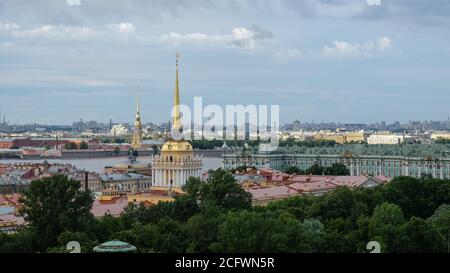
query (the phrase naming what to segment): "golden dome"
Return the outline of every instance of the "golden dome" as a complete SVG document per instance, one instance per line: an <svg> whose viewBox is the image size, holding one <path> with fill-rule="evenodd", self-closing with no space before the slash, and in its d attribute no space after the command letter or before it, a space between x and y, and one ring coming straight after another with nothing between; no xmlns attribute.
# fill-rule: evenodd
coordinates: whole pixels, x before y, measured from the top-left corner
<svg viewBox="0 0 450 273"><path fill-rule="evenodd" d="M189 152L193 151L193 147L192 146L189 142L185 141L168 140L162 147L161 150L163 152L175 152L173 151L180 152Z"/></svg>

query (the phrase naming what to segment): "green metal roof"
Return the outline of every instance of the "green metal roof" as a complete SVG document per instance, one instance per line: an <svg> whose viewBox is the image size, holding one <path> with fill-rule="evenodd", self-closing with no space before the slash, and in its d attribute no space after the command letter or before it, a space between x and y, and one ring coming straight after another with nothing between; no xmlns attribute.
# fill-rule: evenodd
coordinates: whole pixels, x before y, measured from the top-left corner
<svg viewBox="0 0 450 273"><path fill-rule="evenodd" d="M136 251L136 247L128 243L117 240L113 240L104 243L98 246L94 247L93 251L96 252L131 252Z"/></svg>

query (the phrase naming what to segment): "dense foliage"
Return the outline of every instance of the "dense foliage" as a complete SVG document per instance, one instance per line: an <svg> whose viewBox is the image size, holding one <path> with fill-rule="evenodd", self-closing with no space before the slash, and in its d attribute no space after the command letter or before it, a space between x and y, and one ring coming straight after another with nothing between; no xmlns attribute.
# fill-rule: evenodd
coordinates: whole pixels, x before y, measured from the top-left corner
<svg viewBox="0 0 450 273"><path fill-rule="evenodd" d="M447 242L450 229L450 181L427 178L417 179L409 177L400 177L385 185L373 188L360 188L356 189L340 188L320 196L302 196L271 203L266 206L251 206L250 195L239 187L230 174L220 169L211 173L207 183L191 177L185 187L186 195L178 196L172 203L163 203L150 207L130 204L120 217L105 216L95 220L86 211L92 200L76 189L75 181L68 182L59 177L33 183L31 190L24 194L28 199L24 209L31 224L14 235L0 235L0 252L24 252L39 251L60 252L65 250L65 244L72 240L80 241L83 252L90 252L95 245L111 239L119 239L135 245L140 252L352 252L366 252L367 242L374 240L380 242L382 252L447 252Z"/></svg>
<svg viewBox="0 0 450 273"><path fill-rule="evenodd" d="M328 167L321 166L317 164L315 164L306 170L304 171L299 168L295 166L288 166L284 171L289 174L306 175L332 175L343 176L350 175L350 172L344 163L333 163L332 166Z"/></svg>

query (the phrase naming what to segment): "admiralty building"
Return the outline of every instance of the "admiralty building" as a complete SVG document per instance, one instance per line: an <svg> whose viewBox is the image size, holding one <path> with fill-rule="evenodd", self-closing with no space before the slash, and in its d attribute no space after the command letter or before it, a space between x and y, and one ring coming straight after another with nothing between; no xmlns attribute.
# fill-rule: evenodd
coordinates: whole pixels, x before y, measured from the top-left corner
<svg viewBox="0 0 450 273"><path fill-rule="evenodd" d="M354 145L345 145L334 147L324 147L308 148L304 147L286 148L279 148L276 152L268 153L260 153L255 150L249 150L236 153L223 155L223 167L226 169L231 169L242 166L254 166L258 168L268 168L282 170L288 166L296 166L302 170L306 170L315 164L326 167L339 162L345 164L350 171L350 174L356 176L368 174L373 176L382 175L391 177L404 176L409 176L418 178L424 175L430 175L435 178L444 179L450 179L450 146L437 144L425 145L418 144L410 145L372 145L356 144Z"/></svg>

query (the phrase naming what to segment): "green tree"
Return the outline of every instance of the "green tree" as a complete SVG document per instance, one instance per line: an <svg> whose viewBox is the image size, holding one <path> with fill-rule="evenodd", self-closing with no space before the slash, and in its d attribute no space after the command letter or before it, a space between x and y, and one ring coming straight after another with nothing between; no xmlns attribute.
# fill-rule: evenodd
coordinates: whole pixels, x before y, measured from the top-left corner
<svg viewBox="0 0 450 273"><path fill-rule="evenodd" d="M400 207L394 204L388 203L386 202L376 207L370 220L369 227L369 236L371 240L379 241L383 249L391 250L395 237L398 236L400 228L405 222L405 219L402 211Z"/></svg>
<svg viewBox="0 0 450 273"><path fill-rule="evenodd" d="M27 229L23 229L16 233L11 235L7 235L0 232L0 253L29 253L34 252L33 243L35 240L35 236L28 227Z"/></svg>
<svg viewBox="0 0 450 273"><path fill-rule="evenodd" d="M416 217L412 217L407 223L403 225L399 231L398 235L394 238L392 247L391 252L425 253L431 253L442 252L447 251L446 246L447 241L445 237L441 237L438 232L431 227L426 221L420 218Z"/></svg>
<svg viewBox="0 0 450 273"><path fill-rule="evenodd" d="M189 242L187 252L198 252L202 253L206 252L210 252L210 248L211 243L217 241L218 228L222 220L222 215L219 208L214 206L208 206L200 213L193 216L189 218L186 225L186 229Z"/></svg>
<svg viewBox="0 0 450 273"><path fill-rule="evenodd" d="M78 149L78 145L76 143L72 142L69 142L64 145L64 149L69 150L74 150Z"/></svg>
<svg viewBox="0 0 450 273"><path fill-rule="evenodd" d="M310 217L312 217L321 220L324 224L328 220L339 218L349 218L353 210L355 209L356 203L353 192L349 188L345 187L338 187L337 189L319 197L315 201L312 205L311 209L311 213Z"/></svg>
<svg viewBox="0 0 450 273"><path fill-rule="evenodd" d="M305 173L296 166L288 166L284 171L285 173L290 174L295 174L300 175Z"/></svg>
<svg viewBox="0 0 450 273"><path fill-rule="evenodd" d="M87 150L89 147L87 142L83 141L82 141L79 146L79 149L82 150Z"/></svg>
<svg viewBox="0 0 450 273"><path fill-rule="evenodd" d="M234 210L249 209L251 206L251 194L242 189L232 175L222 169L217 169L219 170L209 172L209 176L206 182L202 182L197 178L190 178L184 188L186 192L196 200L202 207L211 205L213 206L217 206L226 210Z"/></svg>
<svg viewBox="0 0 450 273"><path fill-rule="evenodd" d="M427 219L432 229L438 232L441 237L442 238L446 238L450 243L450 205L444 204L439 207L431 217Z"/></svg>
<svg viewBox="0 0 450 273"><path fill-rule="evenodd" d="M346 176L350 175L350 172L346 166L342 163L333 163L332 166L329 167L325 169L325 174L328 175Z"/></svg>
<svg viewBox="0 0 450 273"><path fill-rule="evenodd" d="M384 199L388 202L396 204L401 207L406 217L417 216L425 219L431 216L440 204L450 203L450 184L444 180L432 179L418 179L411 177L397 177L389 183L383 188L383 193Z"/></svg>
<svg viewBox="0 0 450 273"><path fill-rule="evenodd" d="M94 200L93 196L90 191L84 191L80 190L80 182L69 179L65 176L61 175L54 176L32 181L29 187L24 191L20 201L22 205L19 212L28 223L30 228L37 238L37 243L38 250L43 251L48 248L56 245L58 236L65 231L82 231L90 221L92 221L93 216L90 211Z"/></svg>
<svg viewBox="0 0 450 273"><path fill-rule="evenodd" d="M325 174L325 168L316 163L306 170L305 173L308 175L321 175Z"/></svg>
<svg viewBox="0 0 450 273"><path fill-rule="evenodd" d="M153 155L155 155L159 154L159 149L157 145L152 145Z"/></svg>
<svg viewBox="0 0 450 273"><path fill-rule="evenodd" d="M161 252L166 253L181 253L185 251L187 243L186 236L185 238L186 231L183 225L179 222L172 219L168 217L165 217L156 224L158 237L155 243L155 249Z"/></svg>
<svg viewBox="0 0 450 273"><path fill-rule="evenodd" d="M215 252L259 253L278 252L291 252L306 251L300 248L300 242L302 235L302 225L291 215L287 213L283 213L276 217L272 217L266 214L246 211L231 212L226 215L224 221L219 227L217 242L211 244L211 250Z"/></svg>
<svg viewBox="0 0 450 273"><path fill-rule="evenodd" d="M117 156L120 154L120 150L119 146L115 146L113 152L114 155Z"/></svg>
<svg viewBox="0 0 450 273"><path fill-rule="evenodd" d="M94 241L90 239L88 235L84 232L75 232L67 231L60 234L57 239L59 246L55 247L49 249L48 252L57 253L66 253L71 251L67 249L67 244L71 241L75 241L79 243L81 248L81 253L88 253L92 252L94 247L99 244L98 241Z"/></svg>
<svg viewBox="0 0 450 273"><path fill-rule="evenodd" d="M303 233L302 240L300 240L301 248L307 252L317 252L322 244L326 233L324 225L320 221L316 219L306 219L302 224Z"/></svg>

